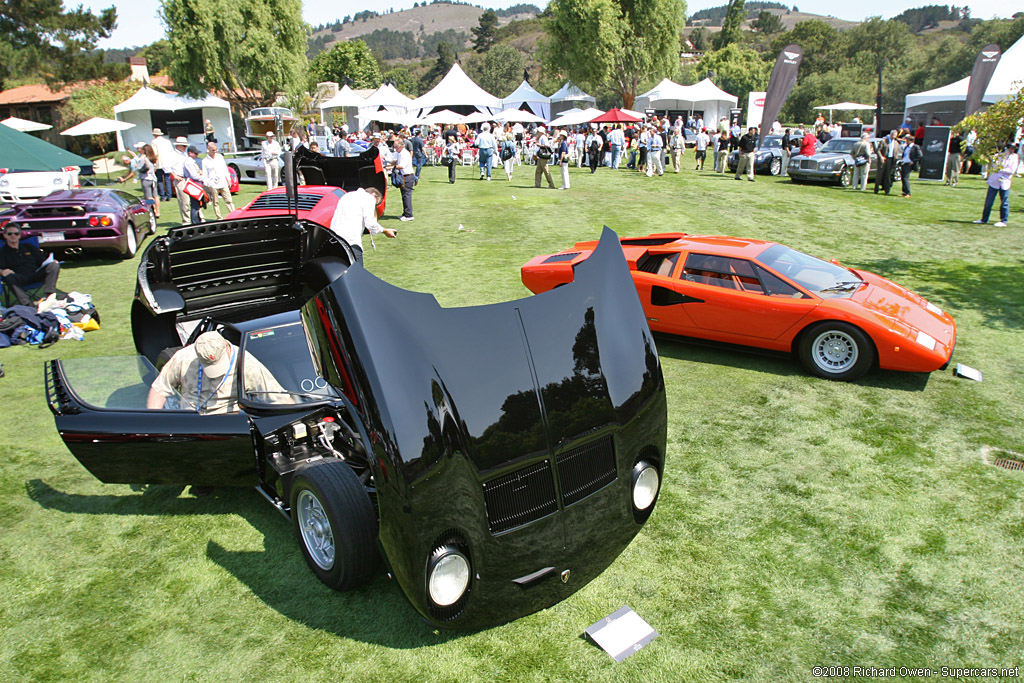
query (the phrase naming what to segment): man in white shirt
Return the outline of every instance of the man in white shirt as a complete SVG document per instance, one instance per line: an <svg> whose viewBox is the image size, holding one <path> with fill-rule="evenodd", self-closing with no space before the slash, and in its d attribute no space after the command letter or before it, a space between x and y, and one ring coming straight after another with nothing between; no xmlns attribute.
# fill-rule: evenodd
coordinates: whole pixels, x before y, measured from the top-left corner
<svg viewBox="0 0 1024 683"><path fill-rule="evenodd" d="M261 143L261 154L264 165L268 190L275 188L280 184L280 158L282 154L281 144L277 142L273 131L266 132L266 140Z"/></svg>
<svg viewBox="0 0 1024 683"><path fill-rule="evenodd" d="M413 221L412 193L415 182L415 169L413 165L411 152L407 149L403 138L398 136L394 143L395 160L393 166L403 174L403 182L401 188L401 192L403 204L403 214L399 217L401 221Z"/></svg>
<svg viewBox="0 0 1024 683"><path fill-rule="evenodd" d="M162 201L170 201L172 194L172 181L167 169L171 159L175 152L174 148L169 139L165 136L160 128L154 128L152 132L154 136L151 145L157 157L155 164L157 175L157 194Z"/></svg>
<svg viewBox="0 0 1024 683"><path fill-rule="evenodd" d="M706 157L706 153L710 140L710 139L705 128L701 128L695 139L695 157L696 165L695 169L699 171L703 170Z"/></svg>
<svg viewBox="0 0 1024 683"><path fill-rule="evenodd" d="M207 145L207 156L203 159L201 168L205 183L207 194L213 207L217 220L222 218L219 206L219 198L223 199L228 212L234 211L233 201L229 189L229 172L224 157L217 152L217 144L210 141Z"/></svg>
<svg viewBox="0 0 1024 683"><path fill-rule="evenodd" d="M376 207L382 197L380 191L375 188L365 189L359 188L343 195L338 202L329 227L335 233L351 246L357 262L362 263L363 253L361 240L364 230L369 232L372 241L372 235L383 233L386 237L395 238L397 233L394 229L384 228L377 221Z"/></svg>
<svg viewBox="0 0 1024 683"><path fill-rule="evenodd" d="M171 177L178 201L181 221L182 225L190 222L189 213L189 197L184 193L185 181L185 175L184 168L187 157L186 150L188 143L187 137L179 136L174 140L174 149L165 159L161 158L161 163L164 164L165 173Z"/></svg>

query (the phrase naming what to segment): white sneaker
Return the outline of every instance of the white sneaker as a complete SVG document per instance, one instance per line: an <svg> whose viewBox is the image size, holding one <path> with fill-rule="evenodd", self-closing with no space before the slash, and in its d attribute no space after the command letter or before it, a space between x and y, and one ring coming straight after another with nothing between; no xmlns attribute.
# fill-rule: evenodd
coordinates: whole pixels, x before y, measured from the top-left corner
<svg viewBox="0 0 1024 683"><path fill-rule="evenodd" d="M975 224L987 224L987 221L986 221L979 219L972 222Z"/></svg>
<svg viewBox="0 0 1024 683"><path fill-rule="evenodd" d="M995 222L994 227L1007 227L1007 223L1002 221L1000 221L996 223Z"/></svg>
<svg viewBox="0 0 1024 683"><path fill-rule="evenodd" d="M414 217L410 216L401 216L400 215L399 220L406 222L414 220Z"/></svg>

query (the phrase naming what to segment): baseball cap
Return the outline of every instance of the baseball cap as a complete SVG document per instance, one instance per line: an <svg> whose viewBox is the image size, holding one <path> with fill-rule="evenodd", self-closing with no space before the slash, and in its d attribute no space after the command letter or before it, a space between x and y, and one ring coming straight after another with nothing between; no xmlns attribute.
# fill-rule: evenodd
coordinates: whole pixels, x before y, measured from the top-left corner
<svg viewBox="0 0 1024 683"><path fill-rule="evenodd" d="M223 377L229 369L230 357L227 341L217 332L207 332L200 335L195 342L194 347L197 357L202 365L203 372L212 377Z"/></svg>
<svg viewBox="0 0 1024 683"><path fill-rule="evenodd" d="M187 149L188 154L189 153L194 153L198 155L200 151L196 146L192 145L189 145Z"/></svg>

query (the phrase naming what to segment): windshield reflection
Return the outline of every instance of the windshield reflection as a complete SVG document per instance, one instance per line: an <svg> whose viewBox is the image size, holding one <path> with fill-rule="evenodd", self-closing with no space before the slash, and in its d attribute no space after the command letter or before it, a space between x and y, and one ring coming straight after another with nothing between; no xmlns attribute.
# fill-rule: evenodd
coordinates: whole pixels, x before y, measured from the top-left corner
<svg viewBox="0 0 1024 683"><path fill-rule="evenodd" d="M851 296L864 281L850 270L779 244L770 247L760 254L756 260L767 267L783 275L807 290L826 298Z"/></svg>

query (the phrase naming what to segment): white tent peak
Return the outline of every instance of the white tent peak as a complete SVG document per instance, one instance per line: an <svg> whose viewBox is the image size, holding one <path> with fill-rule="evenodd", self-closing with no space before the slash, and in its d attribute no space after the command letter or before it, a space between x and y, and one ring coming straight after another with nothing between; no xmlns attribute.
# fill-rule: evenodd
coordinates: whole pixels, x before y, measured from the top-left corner
<svg viewBox="0 0 1024 683"><path fill-rule="evenodd" d="M376 108L383 106L393 111L399 107L405 110L409 110L412 99L402 93L391 83L383 84L360 104L358 105L361 109L372 107Z"/></svg>
<svg viewBox="0 0 1024 683"><path fill-rule="evenodd" d="M162 92L143 86L133 95L113 108L115 114L128 111L151 110L157 110L174 111L207 107L216 107L221 108L230 107L227 101L207 93L202 99L195 99L190 97L169 93Z"/></svg>
<svg viewBox="0 0 1024 683"><path fill-rule="evenodd" d="M572 101L583 101L596 102L596 98L583 92L581 89L570 81L567 81L559 90L550 97L551 102Z"/></svg>
<svg viewBox="0 0 1024 683"><path fill-rule="evenodd" d="M366 106L366 100L360 96L351 88L346 84L331 98L320 105L320 110L337 107L340 108Z"/></svg>
<svg viewBox="0 0 1024 683"><path fill-rule="evenodd" d="M411 102L410 108L421 110L421 115L435 107L470 106L476 107L478 111L492 112L501 108L502 100L487 92L474 82L462 69L458 64L454 64L449 71L433 89Z"/></svg>
<svg viewBox="0 0 1024 683"><path fill-rule="evenodd" d="M516 90L503 99L502 104L503 109L517 109L525 104L530 111L545 121L550 118L550 99L533 88L527 81L523 80Z"/></svg>

